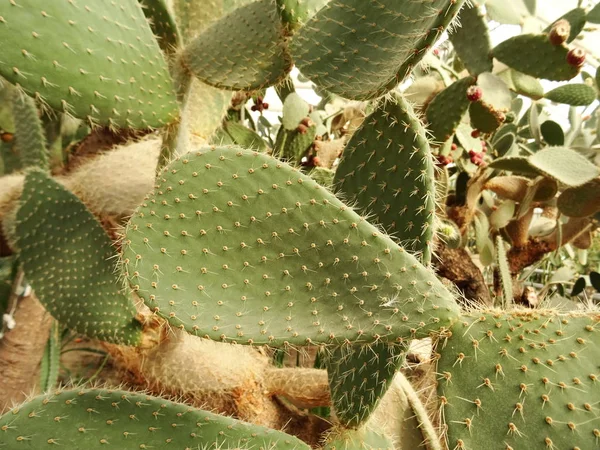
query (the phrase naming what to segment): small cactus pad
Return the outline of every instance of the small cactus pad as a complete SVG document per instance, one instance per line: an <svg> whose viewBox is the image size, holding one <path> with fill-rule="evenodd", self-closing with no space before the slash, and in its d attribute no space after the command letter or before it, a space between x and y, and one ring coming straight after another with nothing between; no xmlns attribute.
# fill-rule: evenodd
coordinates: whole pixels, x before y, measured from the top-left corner
<svg viewBox="0 0 600 450"><path fill-rule="evenodd" d="M529 75L527 75L515 70L510 71L512 81L516 92L523 95L527 96L535 100L541 99L544 95L544 89L542 85L538 79Z"/></svg>
<svg viewBox="0 0 600 450"><path fill-rule="evenodd" d="M496 236L496 261L498 268L502 290L503 299L502 303L504 307L513 303L513 299L514 295L513 290L512 279L510 271L509 264L506 252L505 243L501 236Z"/></svg>
<svg viewBox="0 0 600 450"><path fill-rule="evenodd" d="M297 29L311 17L319 11L329 0L277 0L277 4L279 9L282 21L293 31Z"/></svg>
<svg viewBox="0 0 600 450"><path fill-rule="evenodd" d="M562 192L557 201L557 205L561 213L571 217L585 217L593 215L600 211L600 178L595 178L587 183L577 187L568 188Z"/></svg>
<svg viewBox="0 0 600 450"><path fill-rule="evenodd" d="M573 106L585 106L589 105L595 101L597 96L596 91L593 87L583 83L579 83L575 84L567 84L556 88L548 92L544 96L545 98L554 102L566 104Z"/></svg>
<svg viewBox="0 0 600 450"><path fill-rule="evenodd" d="M390 0L332 0L299 30L292 42L292 53L297 66L305 76L322 88L344 97L357 100L376 98L388 92L405 79L454 18L463 4L463 0L404 1Z"/></svg>
<svg viewBox="0 0 600 450"><path fill-rule="evenodd" d="M494 106L481 100L477 101L471 102L469 106L469 114L471 126L475 129L483 133L492 133L500 127L504 123L505 115L502 111L497 110Z"/></svg>
<svg viewBox="0 0 600 450"><path fill-rule="evenodd" d="M459 19L461 26L456 28L453 32L449 34L449 38L465 68L473 75L477 75L483 72L492 72L491 42L486 18L484 13L476 1L464 6L459 15Z"/></svg>
<svg viewBox="0 0 600 450"><path fill-rule="evenodd" d="M391 439L381 432L372 429L364 428L356 430L349 430L341 428L331 431L325 442L325 444L322 450L394 450L394 446Z"/></svg>
<svg viewBox="0 0 600 450"><path fill-rule="evenodd" d="M149 20L152 31L157 36L160 47L167 53L171 53L179 45L179 34L173 17L170 12L167 4L167 0L139 0L143 7L144 14Z"/></svg>
<svg viewBox="0 0 600 450"><path fill-rule="evenodd" d="M16 151L20 156L22 168L37 167L41 169L48 170L49 166L49 161L48 152L46 146L46 140L42 126L42 122L39 117L38 110L34 100L16 88L13 92L12 105L12 109L15 126L15 145Z"/></svg>
<svg viewBox="0 0 600 450"><path fill-rule="evenodd" d="M419 264L416 259L309 177L268 155L232 147L206 147L177 159L159 175L155 190L142 204L129 223L125 236L123 260L128 278L148 306L176 326L196 335L213 339L278 346L287 344L362 342L393 342L416 336L423 336L447 326L456 318L458 310L450 294L430 271Z"/></svg>
<svg viewBox="0 0 600 450"><path fill-rule="evenodd" d="M218 88L232 90L256 90L276 84L284 79L293 66L287 47L287 43L275 0L257 0L234 11L211 25L187 45L182 54L180 62L201 81ZM228 57L222 57L226 50Z"/></svg>
<svg viewBox="0 0 600 450"><path fill-rule="evenodd" d="M0 448L8 450L19 449L40 449L54 446L67 449L103 450L110 448L128 450L171 448L179 450L188 449L233 449L308 450L308 446L298 439L285 433L246 423L157 397L153 397L139 393L118 390L77 388L73 390L62 390L36 397L0 417Z"/></svg>
<svg viewBox="0 0 600 450"><path fill-rule="evenodd" d="M428 106L426 111L426 115L428 123L428 128L431 132L435 141L442 143L449 139L453 135L469 107L470 102L467 96L467 91L469 87L475 84L475 78L469 76L456 81L436 95Z"/></svg>
<svg viewBox="0 0 600 450"><path fill-rule="evenodd" d="M93 216L75 195L40 171L31 171L26 178L22 196L22 204L17 213L16 233L20 259L23 265L25 274L40 301L57 320L68 327L87 336L111 342L135 345L140 337L141 324L135 319L135 307L120 290L118 276L110 259L114 254L110 239Z"/></svg>
<svg viewBox="0 0 600 450"><path fill-rule="evenodd" d="M600 175L600 169L579 153L566 147L549 147L535 153L528 158L522 157L508 157L498 158L489 164L490 168L520 173L536 175L543 175L570 186L579 186L588 182Z"/></svg>
<svg viewBox="0 0 600 450"><path fill-rule="evenodd" d="M138 128L158 127L177 119L178 109L167 65L137 0L80 2L61 0L57 1L37 0L13 0L4 2L0 16L0 41L4 44L0 61L0 74L13 83L21 85L30 95L34 95L55 109L89 121L93 124Z"/></svg>
<svg viewBox="0 0 600 450"><path fill-rule="evenodd" d="M442 415L447 425L448 448L466 450L496 450L517 449L539 450L558 449L597 449L600 433L598 413L600 401L600 371L598 363L600 356L600 326L597 315L564 316L544 310L518 310L507 312L474 312L452 326L450 337L439 342L437 349L441 356L438 362L438 393L441 399Z"/></svg>
<svg viewBox="0 0 600 450"><path fill-rule="evenodd" d="M396 344L376 343L369 345L352 346L346 345L335 348L325 359L329 379L332 402L337 419L344 426L350 428L356 428L365 422L374 410L392 382L394 376L404 360L406 350L406 346Z"/></svg>
<svg viewBox="0 0 600 450"><path fill-rule="evenodd" d="M523 34L506 40L494 48L492 53L495 58L516 70L533 77L556 81L564 81L572 79L579 74L580 68L567 63L568 48L562 45L553 45L546 34Z"/></svg>
<svg viewBox="0 0 600 450"><path fill-rule="evenodd" d="M409 250L422 253L424 263L429 264L431 256L431 246L435 208L434 166L428 141L424 128L410 104L397 95L394 101L383 102L364 122L360 129L355 133L344 151L342 159L336 173L337 188L361 209L369 213L373 213L375 221L382 224L389 233L406 243Z"/></svg>

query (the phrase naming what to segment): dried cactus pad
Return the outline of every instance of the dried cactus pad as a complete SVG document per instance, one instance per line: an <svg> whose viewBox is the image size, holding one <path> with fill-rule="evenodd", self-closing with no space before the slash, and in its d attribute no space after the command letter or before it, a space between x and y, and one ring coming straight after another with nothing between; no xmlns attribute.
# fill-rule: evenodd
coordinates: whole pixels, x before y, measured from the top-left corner
<svg viewBox="0 0 600 450"><path fill-rule="evenodd" d="M234 147L205 147L176 160L159 175L155 190L142 204L129 223L124 242L123 262L130 282L149 307L177 326L199 336L248 344L269 344L273 345L323 343L394 341L426 335L448 325L457 317L458 309L451 295L433 274L406 251L306 175L270 156Z"/></svg>
<svg viewBox="0 0 600 450"><path fill-rule="evenodd" d="M0 427L2 438L1 449L39 449L54 446L67 449L103 450L110 448L128 450L167 448L180 449L234 449L309 450L308 446L298 439L285 433L246 423L159 398L132 392L116 390L79 388L72 390L58 391L36 397L0 417Z"/></svg>
<svg viewBox="0 0 600 450"><path fill-rule="evenodd" d="M597 314L581 315L562 315L549 311L522 310L509 312L477 312L467 316L451 328L452 336L440 342L437 351L442 354L438 364L438 393L441 397L443 417L448 428L449 448L468 450L488 449L492 450L521 449L536 450L559 449L596 449L600 438L600 425L598 417L600 398L599 384L600 378L600 327Z"/></svg>
<svg viewBox="0 0 600 450"><path fill-rule="evenodd" d="M463 0L402 1L392 0L332 0L300 29L292 42L292 55L301 72L320 87L347 98L361 100L379 97L391 90L406 78L455 17L463 4Z"/></svg>
<svg viewBox="0 0 600 450"><path fill-rule="evenodd" d="M39 98L55 109L71 114L95 124L137 128L158 127L177 119L178 109L166 62L137 0L79 2L63 0L55 1L37 0L4 1L0 13L0 41L3 45L0 61L0 75L21 86L31 95Z"/></svg>
<svg viewBox="0 0 600 450"><path fill-rule="evenodd" d="M136 311L130 299L121 292L122 286L115 271L114 252L109 238L95 218L77 197L41 171L31 171L26 178L23 190L21 206L17 213L16 233L20 259L25 273L41 303L61 324L90 337L112 342L134 345L139 342L141 335L141 324L135 319Z"/></svg>

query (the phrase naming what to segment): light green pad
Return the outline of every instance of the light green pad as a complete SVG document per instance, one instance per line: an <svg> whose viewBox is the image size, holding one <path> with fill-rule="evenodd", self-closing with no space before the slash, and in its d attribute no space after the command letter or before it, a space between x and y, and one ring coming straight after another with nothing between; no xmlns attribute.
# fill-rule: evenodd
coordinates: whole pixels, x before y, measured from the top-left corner
<svg viewBox="0 0 600 450"><path fill-rule="evenodd" d="M0 447L4 450L37 450L56 447L72 450L98 450L115 449L124 450L157 449L161 448L182 450L186 449L289 450L310 450L308 446L298 439L282 432L246 423L160 398L127 391L77 388L73 390L58 391L36 397L0 417Z"/></svg>
<svg viewBox="0 0 600 450"><path fill-rule="evenodd" d="M279 16L275 0L258 0L235 10L210 26L187 45L179 62L199 79L207 84L223 89L236 90L257 90L276 84L284 79L293 66L288 52L284 29Z"/></svg>
<svg viewBox="0 0 600 450"><path fill-rule="evenodd" d="M448 448L468 450L502 450L593 449L598 448L600 436L599 410L600 398L600 371L599 324L595 315L561 316L549 311L521 310L510 312L475 312L453 326L451 337L440 342L437 349L441 356L438 365L438 393L441 398L443 417L448 428Z"/></svg>
<svg viewBox="0 0 600 450"><path fill-rule="evenodd" d="M123 259L128 279L148 306L177 326L199 336L248 344L292 344L391 341L426 335L452 323L459 311L450 294L430 271L418 263L416 259L309 177L268 155L232 147L204 147L175 161L159 175L156 188L135 213L126 230Z"/></svg>
<svg viewBox="0 0 600 450"><path fill-rule="evenodd" d="M305 76L322 88L346 98L361 100L379 97L392 89L406 78L455 17L464 1L459 0L400 1L395 0L332 0L309 20L293 39L291 48L295 63Z"/></svg>
<svg viewBox="0 0 600 450"><path fill-rule="evenodd" d="M346 196L362 210L373 214L374 220L382 224L387 231L406 245L409 250L422 254L424 264L430 264L435 207L434 166L425 130L410 104L398 95L393 101L382 102L377 110L367 117L360 129L355 133L346 148L335 176L338 190Z"/></svg>
<svg viewBox="0 0 600 450"><path fill-rule="evenodd" d="M15 0L3 2L0 8L0 41L3 45L0 57L0 74L11 82L20 84L30 95L38 97L56 110L68 113L95 124L137 128L159 127L173 121L179 114L167 65L137 0L96 0L92 2L57 0Z"/></svg>
<svg viewBox="0 0 600 450"><path fill-rule="evenodd" d="M18 211L16 229L19 258L23 265L25 274L41 303L59 322L76 331L91 337L111 342L136 345L141 338L141 324L134 318L136 311L131 301L121 291L113 260L114 252L111 241L95 218L78 198L43 172L31 171L26 178L22 196L22 205Z"/></svg>

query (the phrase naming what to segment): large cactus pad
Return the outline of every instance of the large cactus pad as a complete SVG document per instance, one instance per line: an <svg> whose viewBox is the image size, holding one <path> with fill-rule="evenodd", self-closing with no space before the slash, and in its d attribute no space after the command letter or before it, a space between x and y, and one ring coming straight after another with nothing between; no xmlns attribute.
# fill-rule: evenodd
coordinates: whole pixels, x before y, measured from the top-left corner
<svg viewBox="0 0 600 450"><path fill-rule="evenodd" d="M309 177L270 156L236 148L206 147L177 159L159 175L155 191L145 200L130 222L124 243L124 265L131 283L148 305L175 325L197 335L249 344L291 344L388 341L396 341L415 336L423 336L450 324L457 316L457 307L449 293L431 272L420 264L416 259Z"/></svg>

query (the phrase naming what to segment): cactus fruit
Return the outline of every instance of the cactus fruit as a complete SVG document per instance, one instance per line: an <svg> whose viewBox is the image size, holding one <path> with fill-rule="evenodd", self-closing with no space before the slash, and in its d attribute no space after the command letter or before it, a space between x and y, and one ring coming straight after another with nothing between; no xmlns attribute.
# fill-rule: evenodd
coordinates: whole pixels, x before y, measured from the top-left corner
<svg viewBox="0 0 600 450"><path fill-rule="evenodd" d="M34 289L39 300L54 317L69 328L86 335L111 342L136 345L141 338L141 325L135 318L135 307L120 290L118 275L114 273L114 266L110 259L113 255L111 241L95 218L75 196L42 172L33 169L27 174L23 190L21 207L17 211L16 234L19 257L27 277Z"/></svg>
<svg viewBox="0 0 600 450"><path fill-rule="evenodd" d="M449 34L449 38L456 51L458 56L471 75L478 75L479 73L492 71L491 41L485 15L477 2L472 2L463 7L458 18L460 22L461 26L456 28L453 32Z"/></svg>
<svg viewBox="0 0 600 450"><path fill-rule="evenodd" d="M571 31L571 27L569 22L565 19L561 19L552 24L549 33L549 38L551 43L556 46L561 45L566 42L569 38Z"/></svg>
<svg viewBox="0 0 600 450"><path fill-rule="evenodd" d="M384 434L373 429L366 428L355 430L349 430L341 428L332 430L329 434L322 449L323 450L394 450L394 446L390 438Z"/></svg>
<svg viewBox="0 0 600 450"><path fill-rule="evenodd" d="M584 65L586 58L586 54L584 50L580 48L573 48L567 53L566 60L569 65L578 69Z"/></svg>
<svg viewBox="0 0 600 450"><path fill-rule="evenodd" d="M569 43L575 40L585 27L586 21L586 11L582 8L576 8L571 10L555 21L546 28L544 32L549 34L551 42L553 38L553 33L558 42L558 36L564 39L561 43L564 42ZM559 44L553 42L554 45L561 45ZM565 38L562 37L566 34Z"/></svg>
<svg viewBox="0 0 600 450"><path fill-rule="evenodd" d="M331 398L337 420L345 427L350 428L357 428L366 422L377 406L391 384L396 373L404 361L407 348L403 345L380 343L356 346L346 345L335 348L325 359L330 384Z"/></svg>
<svg viewBox="0 0 600 450"><path fill-rule="evenodd" d="M34 101L21 91L15 89L13 92L12 105L15 127L15 146L21 160L21 166L23 169L33 167L37 167L44 170L49 170L49 161L48 152L46 146L46 139L42 127L42 123L39 117L37 108Z"/></svg>
<svg viewBox="0 0 600 450"><path fill-rule="evenodd" d="M546 93L545 98L556 103L561 103L573 106L585 106L589 105L595 101L597 96L596 91L593 87L583 83L578 83L576 84L567 84L556 88Z"/></svg>
<svg viewBox="0 0 600 450"><path fill-rule="evenodd" d="M258 90L278 83L286 77L292 66L292 62L287 47L287 42L274 0L258 0L235 10L211 25L201 33L186 46L180 56L179 63L188 71L205 83L221 89L234 90ZM224 49L230 50L226 58L222 58Z"/></svg>
<svg viewBox="0 0 600 450"><path fill-rule="evenodd" d="M91 124L138 128L158 127L170 123L178 117L178 109L167 65L137 0L123 0L118 3L104 0L85 5L74 2L49 2L45 0L15 0L4 4L0 17L0 39L3 43L2 61L0 74L13 83L18 84L28 93L56 110L87 120Z"/></svg>
<svg viewBox="0 0 600 450"><path fill-rule="evenodd" d="M177 159L159 175L155 191L145 200L129 223L123 243L122 261L130 283L150 308L176 326L196 335L218 340L271 345L358 342L400 342L406 338L426 336L455 320L457 309L452 297L432 273L418 263L416 259L310 178L270 156L233 147L206 147Z"/></svg>
<svg viewBox="0 0 600 450"><path fill-rule="evenodd" d="M463 0L434 0L426 2L400 2L393 0L332 0L310 20L295 36L290 47L296 64L302 73L321 88L350 99L363 100L382 96L403 81L443 33L444 29L451 23L463 4Z"/></svg>
<svg viewBox="0 0 600 450"><path fill-rule="evenodd" d="M524 34L505 40L492 50L493 56L510 67L533 77L557 81L567 81L577 76L581 67L567 61L567 54L572 53L564 46L556 46L552 44L546 34Z"/></svg>
<svg viewBox="0 0 600 450"><path fill-rule="evenodd" d="M475 81L475 77L466 77L453 83L445 89L437 94L429 104L426 111L426 116L428 123L428 128L431 132L435 141L442 143L446 141L453 135L469 107L470 101L475 101L480 99L482 94L481 88L474 86Z"/></svg>
<svg viewBox="0 0 600 450"><path fill-rule="evenodd" d="M599 434L596 411L600 400L597 392L598 364L598 317L594 314L560 315L553 311L537 310L515 310L507 312L473 311L452 327L450 335L438 343L437 352L441 354L438 363L438 394L441 399L441 411L447 427L448 448L475 450L481 449L500 450L525 448L533 450L560 449L595 449Z"/></svg>
<svg viewBox="0 0 600 450"><path fill-rule="evenodd" d="M72 390L60 390L33 398L0 417L3 442L9 450L21 448L37 449L50 445L57 445L72 449L102 450L111 446L124 450L145 449L175 446L179 449L190 448L230 448L245 449L262 448L276 450L309 450L308 446L296 438L285 433L246 423L157 397L127 391L96 388L76 388Z"/></svg>
<svg viewBox="0 0 600 450"><path fill-rule="evenodd" d="M570 217L586 217L591 216L600 211L600 178L596 178L578 187L572 187L564 190L558 198L557 203L560 212Z"/></svg>
<svg viewBox="0 0 600 450"><path fill-rule="evenodd" d="M600 175L600 169L579 153L566 147L549 147L535 153L528 158L522 157L505 157L497 159L489 164L490 168L520 173L536 175L543 175L572 187L584 184Z"/></svg>
<svg viewBox="0 0 600 450"><path fill-rule="evenodd" d="M407 245L407 249L421 254L423 263L429 264L432 252L433 222L435 211L434 165L425 130L410 104L402 97L396 95L393 99L382 102L376 110L366 119L347 145L336 173L335 178L337 189L363 210L373 214L374 220L382 225L388 232Z"/></svg>

